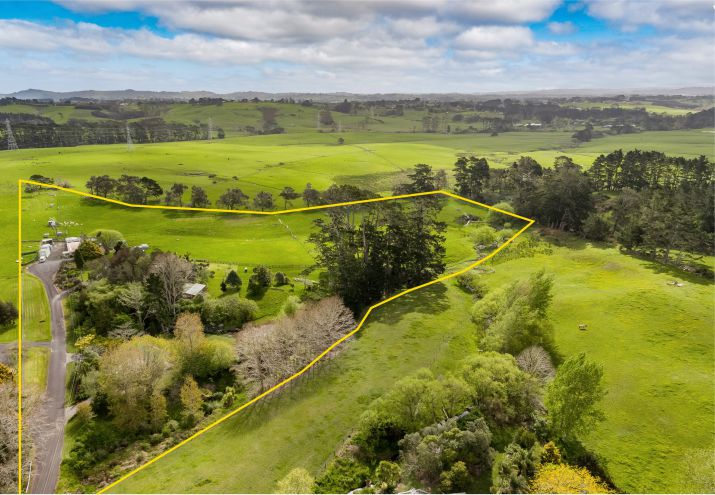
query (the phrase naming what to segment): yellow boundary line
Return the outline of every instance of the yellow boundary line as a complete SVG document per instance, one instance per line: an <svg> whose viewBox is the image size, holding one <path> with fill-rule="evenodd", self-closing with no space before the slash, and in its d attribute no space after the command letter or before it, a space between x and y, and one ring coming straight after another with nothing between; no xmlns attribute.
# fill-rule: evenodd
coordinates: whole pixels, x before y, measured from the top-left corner
<svg viewBox="0 0 715 495"><path fill-rule="evenodd" d="M22 179L18 180L18 209L19 213L18 228L18 288L19 312L21 316L22 284L22 253L21 242L22 188L23 184L30 184L63 191L127 207L169 210L272 215L309 211L417 197L441 195L449 197L495 211L527 222L528 223L489 254L460 270L425 283L402 291L369 307L355 329L339 339L331 345L298 372L287 378L165 451L116 480L102 489L98 493L103 493L209 430L222 423L241 411L302 375L335 348L360 330L373 310L400 297L415 291L453 278L478 266L491 258L511 243L520 235L534 224L534 220L442 190L391 196L285 210L271 211L236 210L133 204L51 184ZM18 333L18 357L19 361L18 374L18 413L19 445L20 449L18 465L18 493L22 493L22 462L21 458L22 438L22 411L21 407L22 391L21 373L22 367L22 321L20 315Z"/></svg>

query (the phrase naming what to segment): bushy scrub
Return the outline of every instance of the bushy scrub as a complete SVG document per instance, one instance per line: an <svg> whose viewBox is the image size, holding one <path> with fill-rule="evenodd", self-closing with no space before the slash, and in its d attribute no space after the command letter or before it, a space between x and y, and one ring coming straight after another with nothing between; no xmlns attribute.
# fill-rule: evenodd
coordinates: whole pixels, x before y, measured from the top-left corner
<svg viewBox="0 0 715 495"><path fill-rule="evenodd" d="M493 245L497 240L497 231L493 228L487 225L482 225L473 231L470 236L476 247L481 247L485 248Z"/></svg>
<svg viewBox="0 0 715 495"><path fill-rule="evenodd" d="M481 280L478 274L474 271L470 271L459 275L456 278L457 284L461 289L470 294L477 299L483 298L487 291L486 286Z"/></svg>
<svg viewBox="0 0 715 495"><path fill-rule="evenodd" d="M489 468L492 460L491 433L485 421L480 418L461 427L456 419L452 418L444 422L433 425L406 436L400 443L403 474L407 480L424 487L437 488L441 485L448 491L465 490L469 474L476 475Z"/></svg>
<svg viewBox="0 0 715 495"><path fill-rule="evenodd" d="M321 476L316 479L314 487L316 493L347 493L355 489L363 487L366 485L370 475L370 469L356 460L348 457L339 457L332 462Z"/></svg>
<svg viewBox="0 0 715 495"><path fill-rule="evenodd" d="M222 333L238 329L245 323L255 318L258 311L258 305L254 302L235 295L218 298L206 298L202 306L201 312L201 316L208 330L213 333Z"/></svg>
<svg viewBox="0 0 715 495"><path fill-rule="evenodd" d="M498 289L490 293L482 300L476 303L472 311L472 318L482 335L481 347L485 349L517 354L530 345L540 345L550 349L553 339L553 329L546 316L551 299L552 278L541 271L532 276L529 280L516 282L505 288Z"/></svg>
<svg viewBox="0 0 715 495"><path fill-rule="evenodd" d="M490 209L487 215L487 222L491 225L495 227L500 228L505 226L505 224L509 224L515 219L509 215ZM506 202L500 202L496 204L495 203L494 207L507 212L514 213L515 211L514 207L510 203Z"/></svg>
<svg viewBox="0 0 715 495"><path fill-rule="evenodd" d="M583 234L587 239L595 241L603 241L607 239L612 229L611 223L602 215L595 213L591 213L586 219L582 227Z"/></svg>
<svg viewBox="0 0 715 495"><path fill-rule="evenodd" d="M508 445L503 454L497 457L493 470L493 480L492 493L529 493L529 481L534 475L540 463L540 447L536 445L530 449L526 449L514 443Z"/></svg>

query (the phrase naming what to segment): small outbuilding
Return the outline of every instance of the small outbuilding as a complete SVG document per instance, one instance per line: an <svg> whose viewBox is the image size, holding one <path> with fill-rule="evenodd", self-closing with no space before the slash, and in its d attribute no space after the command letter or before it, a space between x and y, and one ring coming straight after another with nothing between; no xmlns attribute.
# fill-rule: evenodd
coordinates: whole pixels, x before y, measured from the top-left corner
<svg viewBox="0 0 715 495"><path fill-rule="evenodd" d="M65 237L66 248L65 252L69 255L72 255L79 247L81 243L82 239L79 237Z"/></svg>
<svg viewBox="0 0 715 495"><path fill-rule="evenodd" d="M194 298L199 295L203 295L206 291L206 285L197 283L186 283L183 288L183 296L190 299Z"/></svg>

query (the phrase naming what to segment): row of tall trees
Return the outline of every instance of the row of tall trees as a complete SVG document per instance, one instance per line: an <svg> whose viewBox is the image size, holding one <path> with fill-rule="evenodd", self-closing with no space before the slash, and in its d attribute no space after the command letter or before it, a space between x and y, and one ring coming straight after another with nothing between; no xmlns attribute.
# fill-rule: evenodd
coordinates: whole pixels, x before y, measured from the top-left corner
<svg viewBox="0 0 715 495"><path fill-rule="evenodd" d="M620 149L606 155L599 155L587 172L594 188L599 191L618 191L624 188L639 190L646 188L653 189L702 188L710 188L715 178L715 165L704 156L690 159L682 157L673 157L657 151L647 151L633 150L625 153Z"/></svg>
<svg viewBox="0 0 715 495"><path fill-rule="evenodd" d="M96 122L92 121L71 119L66 123L61 124L50 121L37 122L33 120L13 118L12 126L13 134L20 148L60 147L101 144L118 144L127 142L127 134L126 129L128 124L133 143L150 143L197 140L207 138L207 128L198 125L167 122L160 118L152 118L128 123L109 120ZM0 132L0 141L6 140L4 127Z"/></svg>
<svg viewBox="0 0 715 495"><path fill-rule="evenodd" d="M97 176L91 176L85 184L87 188L92 194L104 197L116 197L128 203L137 204L146 204L148 201L159 198L163 193L163 189L155 180L145 176L144 177L134 176L123 174L117 180L107 175Z"/></svg>

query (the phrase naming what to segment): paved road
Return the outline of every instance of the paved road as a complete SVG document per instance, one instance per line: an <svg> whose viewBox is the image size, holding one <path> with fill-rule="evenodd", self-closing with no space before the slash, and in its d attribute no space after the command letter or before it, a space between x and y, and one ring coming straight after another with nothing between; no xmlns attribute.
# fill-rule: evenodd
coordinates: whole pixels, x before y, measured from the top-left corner
<svg viewBox="0 0 715 495"><path fill-rule="evenodd" d="M66 350L66 333L62 302L62 294L55 288L53 281L61 262L58 254L63 250L56 247L46 263L34 263L28 270L42 281L50 304L52 339L50 345L51 351L48 372L47 390L37 418L42 427L40 437L36 443L36 454L30 482L30 493L53 493L58 482L62 451L65 422L65 391L67 355Z"/></svg>

